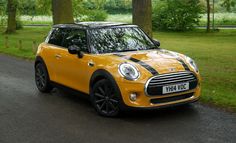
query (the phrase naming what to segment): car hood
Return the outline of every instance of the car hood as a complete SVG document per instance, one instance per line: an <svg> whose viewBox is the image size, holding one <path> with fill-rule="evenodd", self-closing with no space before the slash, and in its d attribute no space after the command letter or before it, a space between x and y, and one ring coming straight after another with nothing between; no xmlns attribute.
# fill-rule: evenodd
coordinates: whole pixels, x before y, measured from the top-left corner
<svg viewBox="0 0 236 143"><path fill-rule="evenodd" d="M123 59L126 62L129 62L134 64L140 68L149 72L154 75L159 74L169 73L173 72L177 72L182 71L189 70L188 66L185 61L183 55L171 51L165 50L159 49L161 50L136 51L138 52L128 52L116 53L112 54L113 58L115 57L123 61L120 62L124 62Z"/></svg>

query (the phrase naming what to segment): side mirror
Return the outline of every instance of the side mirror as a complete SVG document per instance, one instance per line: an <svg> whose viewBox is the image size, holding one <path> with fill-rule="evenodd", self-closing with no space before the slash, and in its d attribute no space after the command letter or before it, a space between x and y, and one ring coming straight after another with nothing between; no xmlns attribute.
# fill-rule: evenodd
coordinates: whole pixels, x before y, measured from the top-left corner
<svg viewBox="0 0 236 143"><path fill-rule="evenodd" d="M78 57L81 58L83 57L83 53L77 45L72 45L68 47L68 52L71 54L78 54Z"/></svg>
<svg viewBox="0 0 236 143"><path fill-rule="evenodd" d="M153 42L155 45L155 46L160 47L161 43L160 45L160 41L154 39Z"/></svg>

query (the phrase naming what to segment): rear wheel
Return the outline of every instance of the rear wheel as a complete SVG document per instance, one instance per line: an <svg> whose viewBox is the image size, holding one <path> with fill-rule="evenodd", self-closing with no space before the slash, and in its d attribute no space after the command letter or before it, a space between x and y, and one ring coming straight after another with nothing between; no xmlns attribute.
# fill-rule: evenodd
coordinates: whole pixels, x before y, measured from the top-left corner
<svg viewBox="0 0 236 143"><path fill-rule="evenodd" d="M49 76L45 65L41 63L38 63L35 67L35 79L36 85L39 91L45 93L47 93L51 91L52 89L52 85L51 87Z"/></svg>
<svg viewBox="0 0 236 143"><path fill-rule="evenodd" d="M92 89L91 98L93 104L96 110L100 115L109 117L113 117L118 115L120 111L120 95L117 94L120 93L116 91L115 87L109 80L106 79L96 82Z"/></svg>

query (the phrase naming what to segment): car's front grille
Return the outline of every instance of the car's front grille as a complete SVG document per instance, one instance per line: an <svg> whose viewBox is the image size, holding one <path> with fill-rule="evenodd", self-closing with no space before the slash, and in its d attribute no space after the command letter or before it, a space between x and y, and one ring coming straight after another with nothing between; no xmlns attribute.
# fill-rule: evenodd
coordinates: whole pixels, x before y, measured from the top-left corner
<svg viewBox="0 0 236 143"><path fill-rule="evenodd" d="M163 86L170 85L172 85L180 83L184 83L188 82L189 84L189 90L191 90L197 87L197 85L198 81L196 76L191 72L190 71L186 71L184 72L172 73L168 74L164 74L156 76L150 79L146 84L145 91L146 89L146 94L150 96L161 95L163 95Z"/></svg>
<svg viewBox="0 0 236 143"><path fill-rule="evenodd" d="M187 99L193 97L193 93L189 93L187 94L186 94L175 96L163 98L156 99L152 99L149 101L153 104L160 104L164 103L173 102L175 101Z"/></svg>

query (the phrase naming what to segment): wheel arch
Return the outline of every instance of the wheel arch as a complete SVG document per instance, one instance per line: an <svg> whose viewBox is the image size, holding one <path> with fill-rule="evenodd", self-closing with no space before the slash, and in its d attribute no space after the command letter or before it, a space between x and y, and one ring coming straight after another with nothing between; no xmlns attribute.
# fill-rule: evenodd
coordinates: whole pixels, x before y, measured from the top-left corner
<svg viewBox="0 0 236 143"><path fill-rule="evenodd" d="M46 86L40 89L38 86L38 88L41 92L46 93L50 92L53 88L52 84L51 86L50 76L48 72L48 70L44 61L40 56L37 56L35 60L34 69L35 67L35 72L36 74L37 66L40 62L41 66L43 66L44 70L46 73L45 72L46 76L45 76L46 78L45 79L46 83L45 84ZM35 73L35 77L36 79L36 75Z"/></svg>
<svg viewBox="0 0 236 143"><path fill-rule="evenodd" d="M42 57L41 56L37 56L35 60L34 67L35 68L38 63L42 63L45 67L48 75L49 80L51 80L48 70L47 66Z"/></svg>
<svg viewBox="0 0 236 143"><path fill-rule="evenodd" d="M91 94L91 91L95 83L103 79L107 79L110 80L115 87L116 89L117 87L120 93L120 90L113 76L107 71L103 69L98 69L100 70L95 71L91 77L90 80L89 87L89 91Z"/></svg>
<svg viewBox="0 0 236 143"><path fill-rule="evenodd" d="M37 56L35 60L34 67L39 63L41 63L45 65L46 67L46 65L42 57L41 56Z"/></svg>

